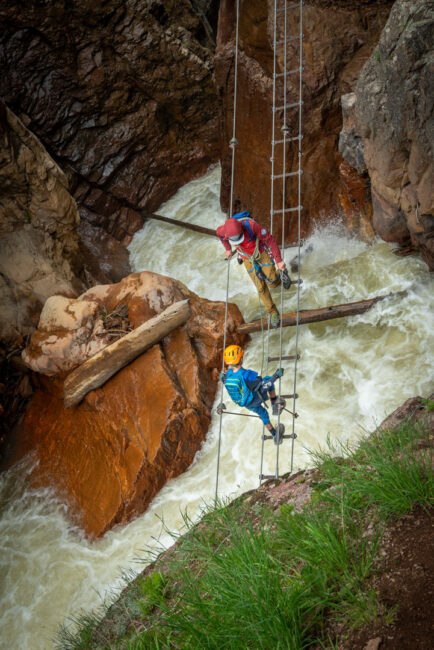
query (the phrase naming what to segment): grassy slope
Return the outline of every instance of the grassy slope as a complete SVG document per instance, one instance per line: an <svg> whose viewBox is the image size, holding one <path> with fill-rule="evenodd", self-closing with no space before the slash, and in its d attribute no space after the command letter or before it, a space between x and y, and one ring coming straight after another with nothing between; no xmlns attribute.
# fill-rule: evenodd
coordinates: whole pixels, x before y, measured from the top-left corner
<svg viewBox="0 0 434 650"><path fill-rule="evenodd" d="M427 510L433 507L432 437L428 423L407 421L392 431L376 431L355 450L332 447L315 455L317 469L309 479L310 500L300 513L289 502L274 507L265 499L252 505L252 498L244 496L229 505L221 504L205 513L200 523L195 526L126 589L101 622L91 617L81 620L80 632L73 634L63 629L58 645L61 649L84 648L126 648L137 650L148 648L217 649L267 649L338 648L338 642L332 630L351 630L379 620L393 620L394 610L387 611L369 581L375 571L379 545L387 524L419 506ZM425 411L432 410L434 402L426 402ZM306 480L302 476L295 483Z"/></svg>

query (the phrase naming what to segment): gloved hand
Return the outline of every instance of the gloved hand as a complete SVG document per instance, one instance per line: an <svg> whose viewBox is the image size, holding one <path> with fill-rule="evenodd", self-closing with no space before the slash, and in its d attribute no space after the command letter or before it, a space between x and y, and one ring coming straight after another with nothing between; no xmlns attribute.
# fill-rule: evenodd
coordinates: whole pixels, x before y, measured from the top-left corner
<svg viewBox="0 0 434 650"><path fill-rule="evenodd" d="M284 369L282 368L278 368L274 374L275 377L278 378L282 377L284 373Z"/></svg>
<svg viewBox="0 0 434 650"><path fill-rule="evenodd" d="M226 375L227 373L225 372L221 372L219 376L219 378L224 384L226 379Z"/></svg>

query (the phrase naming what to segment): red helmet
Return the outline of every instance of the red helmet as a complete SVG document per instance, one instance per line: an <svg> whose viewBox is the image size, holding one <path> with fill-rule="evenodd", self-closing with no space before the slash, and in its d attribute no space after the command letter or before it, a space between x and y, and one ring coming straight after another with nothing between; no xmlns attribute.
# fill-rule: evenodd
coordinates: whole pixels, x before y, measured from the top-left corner
<svg viewBox="0 0 434 650"><path fill-rule="evenodd" d="M240 244L244 238L244 231L242 223L238 220L233 218L229 218L225 223L225 235L229 240L231 244L236 245Z"/></svg>

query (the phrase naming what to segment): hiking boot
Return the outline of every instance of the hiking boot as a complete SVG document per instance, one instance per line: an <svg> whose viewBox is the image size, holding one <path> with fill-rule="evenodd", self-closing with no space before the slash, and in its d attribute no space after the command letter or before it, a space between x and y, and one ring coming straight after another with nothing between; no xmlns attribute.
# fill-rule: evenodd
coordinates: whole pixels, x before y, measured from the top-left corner
<svg viewBox="0 0 434 650"><path fill-rule="evenodd" d="M280 271L280 276L284 289L287 290L291 288L292 282L287 270L283 270L285 271Z"/></svg>
<svg viewBox="0 0 434 650"><path fill-rule="evenodd" d="M286 405L286 402L284 398L279 397L278 396L274 402L272 402L272 413L274 416L278 416Z"/></svg>
<svg viewBox="0 0 434 650"><path fill-rule="evenodd" d="M280 317L278 312L274 312L270 315L270 319L271 327L274 328L278 328L280 324Z"/></svg>
<svg viewBox="0 0 434 650"><path fill-rule="evenodd" d="M274 434L272 431L273 440L274 438L274 443L276 446L282 444L283 440L283 436L285 429L284 425L283 424L279 424L277 428L278 429L274 429Z"/></svg>

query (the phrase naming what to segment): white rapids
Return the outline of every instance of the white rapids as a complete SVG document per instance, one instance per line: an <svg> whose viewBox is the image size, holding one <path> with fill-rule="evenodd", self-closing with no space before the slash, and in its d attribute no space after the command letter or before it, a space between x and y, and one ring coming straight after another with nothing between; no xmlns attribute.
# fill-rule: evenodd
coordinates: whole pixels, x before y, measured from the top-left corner
<svg viewBox="0 0 434 650"><path fill-rule="evenodd" d="M328 435L353 442L411 395L429 395L434 384L434 295L431 278L424 263L418 257L396 258L392 246L380 241L370 246L351 238L336 225L315 232L306 244L314 247L302 260L301 308L312 308L352 301L407 289L407 296L383 301L361 316L302 326L299 341L300 352L296 433L294 470L309 464L308 449L323 445ZM47 491L29 491L25 486L25 471L5 473L0 479L0 549L1 611L0 647L24 650L46 650L52 647L59 626L67 619L111 600L123 584L121 573L135 574L142 569L146 550L172 543L167 530L181 530L185 508L192 518L214 495L219 416L214 415L206 441L189 470L163 487L147 512L129 524L115 529L91 545L67 521L64 507ZM226 264L219 240L151 220L135 236L130 246L132 270L151 270L177 278L202 297L218 300L225 299ZM258 485L261 425L250 418L226 416L224 420L219 486L221 495L233 496ZM203 177L188 184L159 209L160 214L214 228L225 220L219 206L220 169L216 167ZM246 321L259 317L257 293L244 270L233 261L231 271L230 300L238 304ZM245 357L245 366L258 369L261 365L262 341L260 333L253 336ZM290 445L287 440L280 448L280 472L289 470ZM264 472L274 472L275 447L267 443ZM284 329L284 354L293 354L294 328ZM292 367L288 361L281 391L292 393ZM295 310L294 289L285 294L284 311ZM273 332L270 353L278 355L278 334ZM287 262L295 253L293 249L286 250Z"/></svg>

